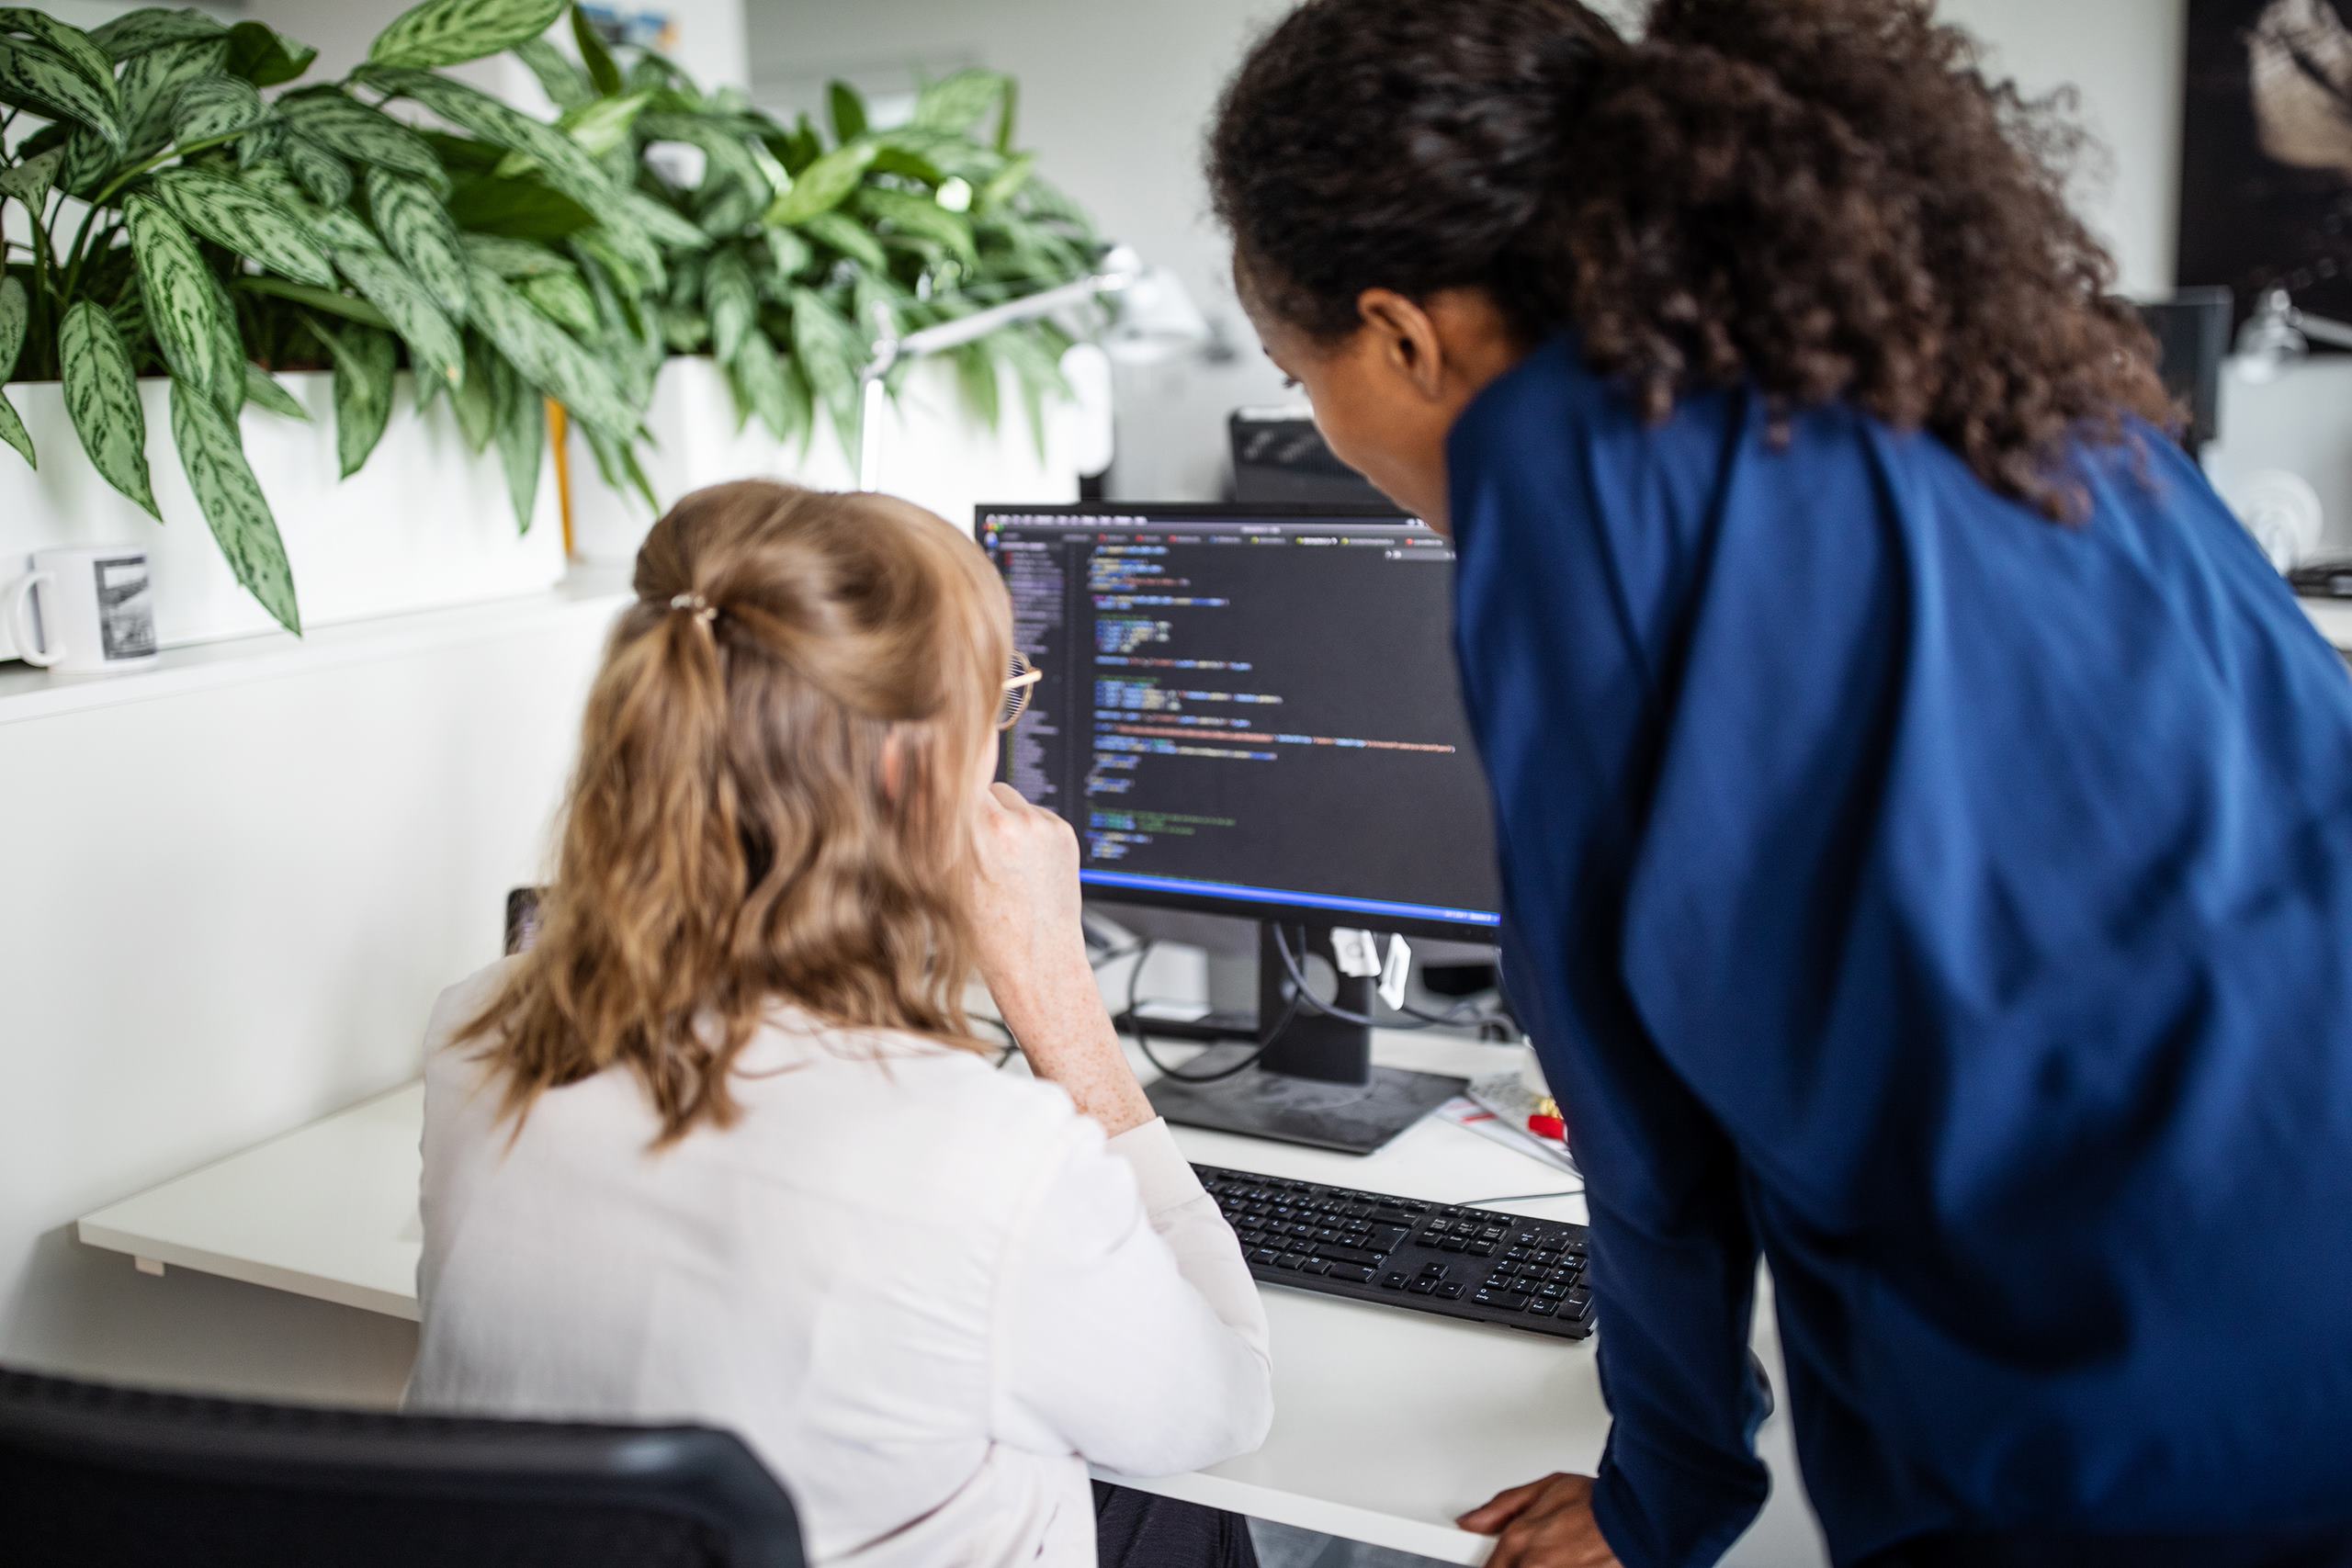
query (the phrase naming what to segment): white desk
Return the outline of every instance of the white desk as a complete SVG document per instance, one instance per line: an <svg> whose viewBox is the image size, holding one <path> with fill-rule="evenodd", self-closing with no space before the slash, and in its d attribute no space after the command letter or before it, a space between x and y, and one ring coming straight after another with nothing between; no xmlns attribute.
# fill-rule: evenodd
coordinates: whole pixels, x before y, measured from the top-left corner
<svg viewBox="0 0 2352 1568"><path fill-rule="evenodd" d="M1589 1347L1273 1288L1266 1292L1273 1338L1277 1415L1270 1439L1259 1452L1187 1475L1127 1483L1268 1519L1460 1563L1482 1562L1488 1541L1453 1529L1450 1519L1499 1490L1555 1470L1591 1471L1608 1428ZM82 1218L82 1241L130 1255L150 1273L178 1266L413 1320L420 1235L416 1208L422 1089L412 1084ZM1574 1180L1472 1133L1430 1120L1365 1159L1182 1128L1177 1136L1190 1157L1208 1163L1451 1202L1561 1190ZM1758 1438L1776 1487L1765 1513L1726 1560L1739 1568L1806 1568L1826 1559L1799 1489L1786 1415L1775 1414ZM1508 1051L1431 1035L1383 1034L1377 1055L1384 1064L1474 1077L1511 1064ZM1756 1347L1779 1388L1784 1383L1768 1307L1759 1312ZM1520 1213L1581 1221L1580 1199L1510 1205Z"/></svg>

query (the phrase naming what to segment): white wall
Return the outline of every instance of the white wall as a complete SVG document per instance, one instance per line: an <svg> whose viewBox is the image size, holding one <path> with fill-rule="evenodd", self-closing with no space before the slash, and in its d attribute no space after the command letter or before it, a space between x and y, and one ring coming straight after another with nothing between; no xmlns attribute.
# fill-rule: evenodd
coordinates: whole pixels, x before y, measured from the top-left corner
<svg viewBox="0 0 2352 1568"><path fill-rule="evenodd" d="M368 662L276 673L148 701L12 722L0 700L0 1361L149 1382L379 1403L396 1397L414 1347L410 1325L177 1270L155 1280L72 1238L75 1217L413 1077L426 1013L439 988L498 955L504 890L537 874L602 627L596 616Z"/></svg>
<svg viewBox="0 0 2352 1568"><path fill-rule="evenodd" d="M1174 267L1245 351L1230 367L1164 372L1122 385L1120 493L1171 499L1214 497L1225 479L1224 416L1235 405L1282 400L1278 378L1261 361L1229 292L1224 241L1207 218L1199 142L1218 87L1256 33L1288 7L1280 0L746 0L754 90L800 100L829 73L875 85L975 62L1011 72L1021 79L1022 141L1041 153L1041 167L1097 213L1107 231L1135 243L1148 260ZM2118 252L2125 288L2158 294L2171 286L2186 0L1944 0L1944 15L1979 33L2000 67L2034 91L2075 85L2085 118L2112 155L2078 180L2078 201ZM2337 359L2289 377L2269 389L2230 388L2217 471L2281 465L2301 470L2322 490L2335 537L2352 547L2352 359Z"/></svg>

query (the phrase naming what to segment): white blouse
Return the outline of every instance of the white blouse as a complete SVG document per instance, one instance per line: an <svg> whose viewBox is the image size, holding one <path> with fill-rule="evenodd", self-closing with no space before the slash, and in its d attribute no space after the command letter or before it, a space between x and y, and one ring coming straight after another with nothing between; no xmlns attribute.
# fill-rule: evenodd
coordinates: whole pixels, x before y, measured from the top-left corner
<svg viewBox="0 0 2352 1568"><path fill-rule="evenodd" d="M1159 1121L1109 1139L1057 1089L918 1037L832 1032L786 1010L745 1049L733 1083L742 1119L650 1153L659 1125L632 1076L616 1070L542 1095L516 1135L469 1047L443 1048L501 977L497 965L444 995L429 1029L423 1176L422 1345L407 1403L431 1411L717 1424L739 1432L792 1492L813 1562L874 1568L1030 1562L1091 1568L1095 1541L1087 1463L1136 1476L1182 1472L1256 1448L1272 1415L1267 1323L1236 1240Z"/></svg>

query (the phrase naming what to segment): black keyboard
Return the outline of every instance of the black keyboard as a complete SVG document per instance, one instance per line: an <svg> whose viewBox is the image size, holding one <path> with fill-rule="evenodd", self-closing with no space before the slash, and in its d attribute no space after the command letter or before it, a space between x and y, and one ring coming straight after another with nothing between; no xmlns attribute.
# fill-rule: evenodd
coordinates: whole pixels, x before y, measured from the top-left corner
<svg viewBox="0 0 2352 1568"><path fill-rule="evenodd" d="M1571 1339L1589 1337L1594 1323L1584 1226L1195 1165L1194 1170L1236 1232L1254 1278L1263 1282Z"/></svg>

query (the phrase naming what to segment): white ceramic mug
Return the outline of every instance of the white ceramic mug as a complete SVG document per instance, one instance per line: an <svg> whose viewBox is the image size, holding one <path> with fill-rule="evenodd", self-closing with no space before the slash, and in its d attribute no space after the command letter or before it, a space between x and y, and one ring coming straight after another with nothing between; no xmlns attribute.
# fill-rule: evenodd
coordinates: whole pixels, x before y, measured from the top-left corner
<svg viewBox="0 0 2352 1568"><path fill-rule="evenodd" d="M6 611L19 657L63 676L110 673L142 668L155 660L157 649L149 561L144 551L135 547L86 546L44 549L30 556L31 570L7 589Z"/></svg>

